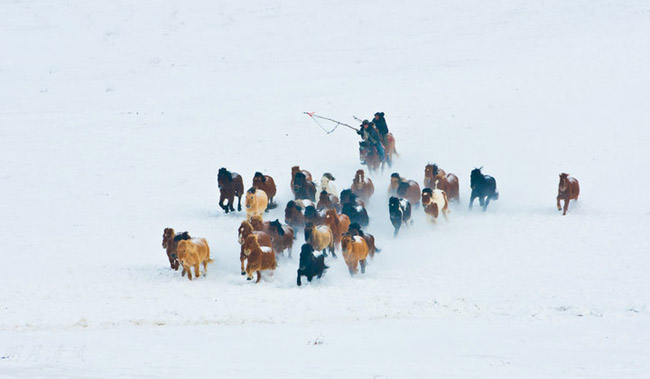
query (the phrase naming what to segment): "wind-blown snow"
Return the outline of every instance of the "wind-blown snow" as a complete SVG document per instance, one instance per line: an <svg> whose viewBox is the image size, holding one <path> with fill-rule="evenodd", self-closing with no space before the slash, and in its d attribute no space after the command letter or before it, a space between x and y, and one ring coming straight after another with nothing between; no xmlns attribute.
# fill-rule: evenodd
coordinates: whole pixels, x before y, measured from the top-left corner
<svg viewBox="0 0 650 379"><path fill-rule="evenodd" d="M197 0L157 2L1 2L0 45L0 225L4 263L0 270L0 377L186 375L233 377L514 377L643 377L650 371L649 247L650 177L644 173L650 139L647 101L650 97L650 6L644 1L447 2L271 1L226 2ZM358 136L343 126L328 136L302 111L311 111L350 123L384 110L400 156L391 170L369 176L377 188L368 205L370 227L380 249L363 274L351 278L340 254L322 279L296 287L296 272L303 233L299 232L292 259L280 258L274 275L255 285L240 275L237 229L246 212L225 215L218 207L217 170L223 166L242 174L247 189L256 170L275 178L278 208L265 215L266 220L284 219L283 207L290 198L290 167L298 164L318 178L330 171L339 190L349 187L358 166ZM459 176L461 203L452 205L448 221L429 226L420 207L413 209L414 223L393 239L386 192L391 171L421 182L428 161ZM190 281L170 269L161 241L165 226L208 239L213 260L205 277ZM496 179L500 198L485 212L467 210L470 170L479 167ZM554 205L561 171L579 179L582 193L564 218Z"/></svg>

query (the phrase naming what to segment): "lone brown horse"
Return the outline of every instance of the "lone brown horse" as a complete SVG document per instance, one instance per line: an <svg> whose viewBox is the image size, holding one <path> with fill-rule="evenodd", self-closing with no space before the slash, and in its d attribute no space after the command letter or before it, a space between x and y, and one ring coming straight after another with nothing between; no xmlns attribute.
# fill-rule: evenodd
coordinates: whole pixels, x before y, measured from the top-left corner
<svg viewBox="0 0 650 379"><path fill-rule="evenodd" d="M227 213L234 210L233 204L235 195L238 197L238 206L237 210L241 212L241 198L244 193L244 189L242 177L238 174L234 172L231 172L224 168L220 168L218 172L218 187L220 191L220 197L219 206ZM228 204L224 206L224 200L228 200Z"/></svg>
<svg viewBox="0 0 650 379"><path fill-rule="evenodd" d="M419 185L416 181L412 180L408 180L403 178L397 173L393 173L391 176L391 182L388 189L388 196L394 196L408 200L412 206L417 206L420 202L421 193Z"/></svg>
<svg viewBox="0 0 650 379"><path fill-rule="evenodd" d="M457 176L452 173L446 174L446 172L435 164L427 164L425 168L424 187L432 189L432 190L436 188L436 180L437 182L437 188L445 192L449 201L459 201L459 181Z"/></svg>
<svg viewBox="0 0 650 379"><path fill-rule="evenodd" d="M560 180L558 188L557 205L558 210L562 210L560 200L564 200L563 215L566 215L568 208L570 200L577 200L580 192L579 184L578 180L570 176L566 173L563 173L558 176L560 176Z"/></svg>

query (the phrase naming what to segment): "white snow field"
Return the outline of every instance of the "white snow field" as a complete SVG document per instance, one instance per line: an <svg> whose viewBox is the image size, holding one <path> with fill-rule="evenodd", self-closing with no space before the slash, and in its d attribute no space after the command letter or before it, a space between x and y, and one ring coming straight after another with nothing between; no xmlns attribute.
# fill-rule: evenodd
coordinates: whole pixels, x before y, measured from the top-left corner
<svg viewBox="0 0 650 379"><path fill-rule="evenodd" d="M565 0L533 1L207 1L34 1L0 0L0 254L0 377L145 377L294 378L650 378L650 201L649 190L650 8L649 1ZM330 171L339 190L349 186L358 165L358 136L343 126L327 136L303 111L313 111L356 126L353 115L365 118L384 110L400 154L393 168L370 175L377 189L369 204L370 226L382 251L370 262L365 275L350 276L342 258L326 260L330 268L322 279L296 287L296 272L302 232L296 242L293 259L281 258L274 276L254 285L240 275L236 231L245 213L225 214L218 207L217 170L223 166L242 174L247 188L256 170L275 177L279 207L265 217L282 220L289 189L290 166L298 164L319 178ZM391 171L421 183L426 162L434 162L460 177L461 202L452 206L449 222L427 225L421 208L415 210L414 224L394 239L388 215L386 190ZM207 275L191 282L170 268L160 240L165 226L208 239L214 260ZM496 178L501 197L484 212L467 210L470 170L479 166ZM564 218L554 206L560 172L568 172L580 180L581 194Z"/></svg>

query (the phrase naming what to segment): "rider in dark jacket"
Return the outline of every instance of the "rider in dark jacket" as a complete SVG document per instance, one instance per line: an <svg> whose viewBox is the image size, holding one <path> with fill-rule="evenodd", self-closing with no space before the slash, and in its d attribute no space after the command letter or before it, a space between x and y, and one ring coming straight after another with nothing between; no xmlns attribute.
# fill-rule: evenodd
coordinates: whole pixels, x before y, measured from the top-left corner
<svg viewBox="0 0 650 379"><path fill-rule="evenodd" d="M387 135L389 131L387 125L386 121L384 117L384 112L378 112L374 114L374 122L379 133L381 137L381 140L384 145L387 145Z"/></svg>
<svg viewBox="0 0 650 379"><path fill-rule="evenodd" d="M367 141L376 147L380 160L383 161L385 153L381 141L381 137L375 128L373 123L365 119L361 125L361 129L357 133L362 137L363 141Z"/></svg>

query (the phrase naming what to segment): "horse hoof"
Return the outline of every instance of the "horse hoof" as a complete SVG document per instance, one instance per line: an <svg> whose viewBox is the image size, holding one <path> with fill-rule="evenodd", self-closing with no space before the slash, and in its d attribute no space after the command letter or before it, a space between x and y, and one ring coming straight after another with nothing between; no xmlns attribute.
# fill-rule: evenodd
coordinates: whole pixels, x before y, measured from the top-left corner
<svg viewBox="0 0 650 379"><path fill-rule="evenodd" d="M241 275L245 275L246 274L244 270L243 272L242 270Z"/></svg>
<svg viewBox="0 0 650 379"><path fill-rule="evenodd" d="M247 281L249 281L253 279L249 277L248 278L247 276Z"/></svg>

